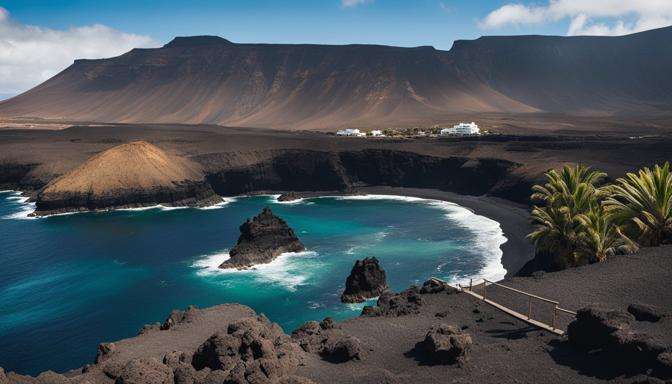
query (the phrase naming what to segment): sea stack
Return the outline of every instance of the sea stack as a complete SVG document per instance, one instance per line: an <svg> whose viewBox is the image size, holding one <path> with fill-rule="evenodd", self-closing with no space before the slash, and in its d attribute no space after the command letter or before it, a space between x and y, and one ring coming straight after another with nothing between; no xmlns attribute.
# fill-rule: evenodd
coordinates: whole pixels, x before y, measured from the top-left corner
<svg viewBox="0 0 672 384"><path fill-rule="evenodd" d="M204 180L204 175L199 165L183 157L170 155L161 149L145 141L136 141L113 147L92 157L78 167L48 183L37 195L35 215L42 215L66 212L145 206L160 204L179 206L201 206L215 203L221 200Z"/></svg>
<svg viewBox="0 0 672 384"><path fill-rule="evenodd" d="M271 262L282 253L304 251L305 247L299 240L293 231L284 220L273 214L270 208L265 207L260 214L240 225L241 234L236 245L229 252L230 258L219 266L225 269L231 268L244 269L259 264L263 264Z"/></svg>
<svg viewBox="0 0 672 384"><path fill-rule="evenodd" d="M381 268L377 259L373 257L362 260L357 260L351 272L346 281L346 287L341 297L341 301L345 303L358 303L370 298L377 297L388 288L385 271Z"/></svg>

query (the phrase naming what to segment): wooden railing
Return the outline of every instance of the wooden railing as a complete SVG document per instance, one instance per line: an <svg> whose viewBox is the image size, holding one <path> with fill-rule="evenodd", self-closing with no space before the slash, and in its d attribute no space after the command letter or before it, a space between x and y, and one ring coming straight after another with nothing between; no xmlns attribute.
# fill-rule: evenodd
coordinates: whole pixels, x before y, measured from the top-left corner
<svg viewBox="0 0 672 384"><path fill-rule="evenodd" d="M482 284L474 285L471 278L469 285L465 286L458 284L459 289L470 294L475 297L482 300L511 315L538 327L548 330L559 335L563 335L564 331L556 327L559 314L564 314L576 316L576 312L560 307L558 301L552 300L494 282L484 279ZM526 315L506 307L487 298L487 286L492 285L528 297L527 313ZM553 316L550 324L544 323L538 320L533 319L533 304L533 300L537 300L543 302L553 305ZM481 295L475 292L474 288L482 285Z"/></svg>

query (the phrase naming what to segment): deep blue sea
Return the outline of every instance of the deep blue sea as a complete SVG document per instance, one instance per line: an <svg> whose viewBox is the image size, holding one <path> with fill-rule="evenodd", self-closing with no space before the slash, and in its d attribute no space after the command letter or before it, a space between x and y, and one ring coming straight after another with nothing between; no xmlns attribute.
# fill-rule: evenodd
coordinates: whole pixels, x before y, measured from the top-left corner
<svg viewBox="0 0 672 384"><path fill-rule="evenodd" d="M434 276L455 281L477 276L499 279L506 273L500 262L500 246L505 240L498 223L451 203L403 197L366 196L313 198L291 203L278 203L275 196L235 197L209 209L180 209L156 207L150 209L64 215L35 219L26 216L34 207L14 192L0 192L0 367L31 375L47 369L65 371L93 361L98 343L134 336L143 325L163 320L172 309L194 305L205 307L227 302L243 303L266 315L289 332L307 320L331 316L340 320L358 315L363 305L340 304L339 296L354 261L371 255L379 258L393 289L400 290ZM256 215L264 206L268 206L292 226L309 251L303 253L283 255L270 264L247 271L224 271L217 268L239 236L238 226L247 218Z"/></svg>

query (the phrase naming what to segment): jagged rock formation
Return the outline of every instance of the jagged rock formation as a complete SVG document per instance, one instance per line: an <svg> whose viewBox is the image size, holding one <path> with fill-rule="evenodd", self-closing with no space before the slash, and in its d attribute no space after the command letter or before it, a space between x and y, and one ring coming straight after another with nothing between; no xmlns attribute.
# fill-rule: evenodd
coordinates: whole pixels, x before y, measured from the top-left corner
<svg viewBox="0 0 672 384"><path fill-rule="evenodd" d="M664 329L649 324L654 318L652 308L643 308L639 306L629 306L629 310L637 315L592 304L577 311L576 320L569 324L567 332L569 342L583 350L598 350L615 366L627 367L636 372L658 372L669 375L672 371L672 340ZM640 321L646 322L640 325Z"/></svg>
<svg viewBox="0 0 672 384"><path fill-rule="evenodd" d="M345 290L341 296L341 301L345 303L356 303L365 301L367 299L378 296L388 288L386 280L386 273L380 266L377 258L374 257L356 261L352 269L350 274L346 280L346 286Z"/></svg>
<svg viewBox="0 0 672 384"><path fill-rule="evenodd" d="M465 333L459 328L453 325L441 324L438 326L434 327L428 331L422 343L421 343L427 358L433 362L445 364L450 364L458 362L463 363L467 360L471 347L473 343L470 335Z"/></svg>
<svg viewBox="0 0 672 384"><path fill-rule="evenodd" d="M300 362L300 350L281 329L277 324L270 323L265 317L241 319L229 325L227 331L214 334L197 349L193 356L191 364L197 370L208 368L214 372L223 371L219 376L224 378L224 382L252 383L269 382L274 382L291 373Z"/></svg>
<svg viewBox="0 0 672 384"><path fill-rule="evenodd" d="M301 199L301 197L298 193L292 192L291 191L282 194L276 199L280 202L286 202L295 201Z"/></svg>
<svg viewBox="0 0 672 384"><path fill-rule="evenodd" d="M171 155L153 145L143 141L137 141L114 147L96 155L68 173L49 182L37 195L35 214L40 215L74 211L94 210L162 204L196 206L210 204L220 200L204 180L204 175L199 165L187 159Z"/></svg>
<svg viewBox="0 0 672 384"><path fill-rule="evenodd" d="M78 60L68 68L30 91L0 103L0 117L31 116L82 121L212 123L234 126L298 128L320 128L346 126L410 125L443 119L452 114L493 112L524 113L537 111L592 114L635 113L666 113L670 111L672 81L666 70L672 65L672 51L667 43L672 37L671 27L618 37L498 36L456 41L449 52L427 47L405 48L371 45L326 46L320 45L239 44L214 36L178 37L161 48L133 50L119 57L96 60ZM136 107L139 99L143 99L142 108Z"/></svg>
<svg viewBox="0 0 672 384"><path fill-rule="evenodd" d="M393 293L388 290L382 293L377 301L376 306L365 306L362 311L362 316L376 317L379 316L387 316L392 317L408 315L420 312L420 307L424 304L417 287L412 287L400 293Z"/></svg>
<svg viewBox="0 0 672 384"><path fill-rule="evenodd" d="M248 220L240 226L240 230L241 234L236 245L229 252L230 258L220 265L220 268L247 268L257 264L269 263L282 253L304 251L305 248L293 231L284 220L273 214L270 208L266 207L261 213L253 218Z"/></svg>
<svg viewBox="0 0 672 384"><path fill-rule="evenodd" d="M0 384L82 384L86 383L105 384L143 384L228 383L246 384L261 383L286 384L314 384L309 379L295 375L296 367L303 362L305 353L277 324L270 322L264 315L258 315L249 308L234 303L205 309L190 307L185 311L173 311L168 318L174 320L171 327L165 330L157 330L132 338L109 343L101 343L95 363L63 374L46 371L35 377L5 371L0 367Z"/></svg>
<svg viewBox="0 0 672 384"><path fill-rule="evenodd" d="M292 339L299 343L302 349L306 352L320 355L325 360L334 363L341 363L352 360L363 360L364 354L360 340L355 337L345 334L334 326L333 321L329 318L325 318L322 322L310 321L300 327L292 332Z"/></svg>

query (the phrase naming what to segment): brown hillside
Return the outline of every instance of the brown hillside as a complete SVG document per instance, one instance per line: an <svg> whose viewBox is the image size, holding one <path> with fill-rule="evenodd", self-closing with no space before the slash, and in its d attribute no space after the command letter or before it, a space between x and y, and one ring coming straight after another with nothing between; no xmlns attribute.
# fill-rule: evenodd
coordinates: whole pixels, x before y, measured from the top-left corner
<svg viewBox="0 0 672 384"><path fill-rule="evenodd" d="M214 194L203 182L203 173L198 165L186 159L169 155L155 146L143 141L137 141L114 147L94 156L73 170L47 184L39 194L37 200L37 211L47 211L95 209L124 206L131 206L164 203L184 205L190 205L198 200L211 198Z"/></svg>
<svg viewBox="0 0 672 384"><path fill-rule="evenodd" d="M650 114L669 113L672 109L672 80L668 68L672 67L672 27L622 37L564 37L540 36L486 37L471 41L457 41L449 52L428 47L406 48L369 45L326 46L322 45L234 44L220 37L202 36L178 38L158 49L135 49L116 58L96 60L78 60L66 70L26 93L0 103L0 118L33 117L84 121L133 122L210 123L226 125L300 129L357 126L407 125L441 121L456 114L550 112L596 115L615 114Z"/></svg>

